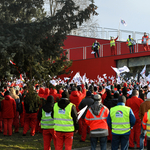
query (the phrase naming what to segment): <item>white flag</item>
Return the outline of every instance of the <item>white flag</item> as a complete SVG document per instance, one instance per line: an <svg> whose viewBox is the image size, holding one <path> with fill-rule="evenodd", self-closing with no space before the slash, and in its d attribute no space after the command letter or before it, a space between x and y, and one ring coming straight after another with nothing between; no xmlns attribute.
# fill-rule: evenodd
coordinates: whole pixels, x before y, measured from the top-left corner
<svg viewBox="0 0 150 150"><path fill-rule="evenodd" d="M94 50L93 52L92 50L91 54L95 54Z"/></svg>
<svg viewBox="0 0 150 150"><path fill-rule="evenodd" d="M122 25L127 26L127 24L122 18L121 20L121 24L124 24Z"/></svg>
<svg viewBox="0 0 150 150"><path fill-rule="evenodd" d="M79 120L86 110L88 106L87 105L77 113L79 114L77 119Z"/></svg>
<svg viewBox="0 0 150 150"><path fill-rule="evenodd" d="M146 78L146 80L150 82L150 73Z"/></svg>
<svg viewBox="0 0 150 150"><path fill-rule="evenodd" d="M111 66L111 67L119 76L120 73L118 69L116 68Z"/></svg>
<svg viewBox="0 0 150 150"><path fill-rule="evenodd" d="M130 71L128 67L126 66L120 68L116 68L111 66L112 69L119 75L121 73L125 72L129 72Z"/></svg>
<svg viewBox="0 0 150 150"><path fill-rule="evenodd" d="M143 78L145 78L146 66L145 64L145 66L141 72L142 73L140 73Z"/></svg>
<svg viewBox="0 0 150 150"><path fill-rule="evenodd" d="M119 72L121 73L126 72L130 72L129 68L127 66L123 66L125 67L118 68Z"/></svg>

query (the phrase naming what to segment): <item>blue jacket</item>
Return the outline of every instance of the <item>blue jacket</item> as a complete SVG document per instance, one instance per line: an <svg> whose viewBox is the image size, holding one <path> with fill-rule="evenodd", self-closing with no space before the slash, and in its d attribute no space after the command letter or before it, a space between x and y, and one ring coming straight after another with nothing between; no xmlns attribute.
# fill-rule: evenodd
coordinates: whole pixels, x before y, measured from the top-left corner
<svg viewBox="0 0 150 150"><path fill-rule="evenodd" d="M134 126L136 119L132 110L131 108L130 110L130 115L129 113L130 117L130 124L131 128ZM109 114L107 118L107 123L110 128L111 130L112 128L112 124L110 114L112 112L109 112ZM125 106L125 103L122 103L120 102L116 105L120 105ZM129 135L130 133L130 131L124 134L122 135ZM117 135L116 134L112 132L113 135Z"/></svg>

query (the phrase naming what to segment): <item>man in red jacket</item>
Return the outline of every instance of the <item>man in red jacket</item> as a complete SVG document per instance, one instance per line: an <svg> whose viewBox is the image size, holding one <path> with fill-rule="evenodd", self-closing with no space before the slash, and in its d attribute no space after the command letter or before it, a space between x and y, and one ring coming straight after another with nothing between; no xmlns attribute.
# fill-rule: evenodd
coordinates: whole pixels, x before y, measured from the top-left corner
<svg viewBox="0 0 150 150"><path fill-rule="evenodd" d="M145 33L147 32L144 32L144 36L142 38L142 42L144 50L144 51L148 51L149 49L148 42L149 38L147 34Z"/></svg>
<svg viewBox="0 0 150 150"><path fill-rule="evenodd" d="M138 115L139 115L139 111L141 103L143 103L143 100L140 98L138 98L139 94L140 93L136 90L133 90L132 95L133 96L126 101L126 106L130 107L132 109L135 116L136 120L135 124L132 130L131 129L131 133L129 137L129 146L130 148L134 148L135 145L134 140L136 143L137 148L141 147L140 146L140 137L139 139L141 132L141 121Z"/></svg>
<svg viewBox="0 0 150 150"><path fill-rule="evenodd" d="M6 99L2 100L1 105L2 115L4 127L3 135L7 135L7 131L8 131L8 135L11 136L12 134L12 127L13 119L15 115L16 111L16 103L14 99L9 95L9 91L6 91L4 96L5 98Z"/></svg>
<svg viewBox="0 0 150 150"><path fill-rule="evenodd" d="M73 88L73 89L69 98L70 99L70 103L71 101L76 107L77 113L79 110L79 108L78 107L80 103L82 100L83 99L85 98L86 94L86 90L84 86L84 84L81 85L81 86L77 86L77 88ZM79 131L78 131L81 136L82 132L82 121L80 118L78 122L79 124ZM82 87L82 90L81 88Z"/></svg>

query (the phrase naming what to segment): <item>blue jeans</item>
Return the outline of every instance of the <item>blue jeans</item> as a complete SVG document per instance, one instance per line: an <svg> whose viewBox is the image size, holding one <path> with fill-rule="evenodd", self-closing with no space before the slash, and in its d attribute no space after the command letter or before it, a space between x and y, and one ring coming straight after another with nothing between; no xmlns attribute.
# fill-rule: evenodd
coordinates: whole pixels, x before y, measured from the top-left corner
<svg viewBox="0 0 150 150"><path fill-rule="evenodd" d="M101 150L106 150L107 148L107 137L92 137L90 138L91 144L91 150L96 150L96 148L98 140L98 138L100 142L100 146Z"/></svg>
<svg viewBox="0 0 150 150"><path fill-rule="evenodd" d="M134 53L134 46L132 45L129 46L130 53ZM132 50L131 51L131 49L132 49Z"/></svg>
<svg viewBox="0 0 150 150"><path fill-rule="evenodd" d="M141 129L140 142L140 150L144 150L144 141L146 133L146 130L143 130L142 124L141 123Z"/></svg>
<svg viewBox="0 0 150 150"><path fill-rule="evenodd" d="M119 144L121 144L121 150L128 150L129 144L129 135L112 135L112 139L111 150L118 150L119 148Z"/></svg>

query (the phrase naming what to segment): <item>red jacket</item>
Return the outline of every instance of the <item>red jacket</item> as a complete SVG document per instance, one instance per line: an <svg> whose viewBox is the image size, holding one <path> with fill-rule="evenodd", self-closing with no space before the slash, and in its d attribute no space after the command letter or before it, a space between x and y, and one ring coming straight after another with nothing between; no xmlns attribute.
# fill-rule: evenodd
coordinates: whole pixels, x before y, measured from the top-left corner
<svg viewBox="0 0 150 150"><path fill-rule="evenodd" d="M50 95L51 95L54 97L55 103L58 96L59 99L61 99L62 95L57 93L57 90L56 89L52 89L51 87L50 91Z"/></svg>
<svg viewBox="0 0 150 150"><path fill-rule="evenodd" d="M86 89L84 88L83 87L82 92L78 91L72 91L70 97L69 96L70 102L72 102L76 107L77 113L79 111L78 107L80 103L82 100L83 99L85 98L86 94Z"/></svg>
<svg viewBox="0 0 150 150"><path fill-rule="evenodd" d="M4 100L1 101L1 108L2 114L2 118L14 118L14 117L16 113L16 103L14 99L9 95L6 95Z"/></svg>
<svg viewBox="0 0 150 150"><path fill-rule="evenodd" d="M44 98L45 90L44 88L40 88L38 95L39 97Z"/></svg>
<svg viewBox="0 0 150 150"><path fill-rule="evenodd" d="M48 97L50 92L49 88L46 88L45 90L44 97L47 101L47 97Z"/></svg>
<svg viewBox="0 0 150 150"><path fill-rule="evenodd" d="M142 122L143 129L146 130L146 125L148 121L148 118L147 113L149 112L145 112Z"/></svg>
<svg viewBox="0 0 150 150"><path fill-rule="evenodd" d="M134 114L136 119L140 119L139 116L139 111L141 103L143 103L143 100L142 99L135 96L133 96L126 101L126 106L129 106L132 110Z"/></svg>

